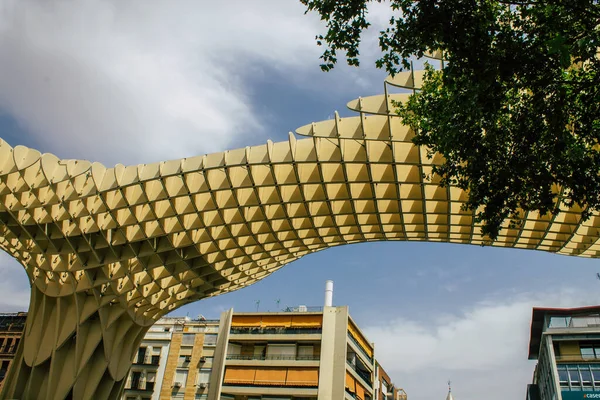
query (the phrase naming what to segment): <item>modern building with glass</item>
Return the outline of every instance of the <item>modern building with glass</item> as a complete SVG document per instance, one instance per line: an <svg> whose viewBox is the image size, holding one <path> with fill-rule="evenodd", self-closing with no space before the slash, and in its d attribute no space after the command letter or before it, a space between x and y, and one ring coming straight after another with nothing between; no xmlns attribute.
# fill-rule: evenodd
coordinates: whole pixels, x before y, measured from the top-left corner
<svg viewBox="0 0 600 400"><path fill-rule="evenodd" d="M534 308L532 318L529 351L529 359L538 361L534 373L533 382L527 388L527 400L565 400L600 399L600 306L576 308Z"/></svg>

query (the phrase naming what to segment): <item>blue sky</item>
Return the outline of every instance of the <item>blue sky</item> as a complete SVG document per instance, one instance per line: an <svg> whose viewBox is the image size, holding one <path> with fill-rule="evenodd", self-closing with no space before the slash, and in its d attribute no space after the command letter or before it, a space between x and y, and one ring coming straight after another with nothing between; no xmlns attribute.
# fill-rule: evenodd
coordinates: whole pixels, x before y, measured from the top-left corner
<svg viewBox="0 0 600 400"><path fill-rule="evenodd" d="M14 146L22 144L67 158L85 158L111 165L158 161L264 143L267 139L286 140L288 132L304 124L332 117L335 110L350 116L344 105L356 97L382 93L384 74L372 67L376 52L374 32L367 36L362 49L363 65L358 69L342 66L327 74L321 72L314 36L323 30L316 16L304 15L302 6L296 1L227 2L227 6L212 2L210 7L191 1L153 3L104 1L87 0L76 4L6 1L0 11L0 137ZM249 288L182 307L174 314L213 317L230 306L239 311L253 311L260 299L260 310L275 310L277 306L322 305L325 279L335 281L334 304L350 306L351 314L376 344L376 353L396 383L405 388L412 400L445 399L447 379L452 379L454 396L459 400L501 400L523 396L535 366L526 359L531 306L570 306L599 303L600 281L595 279L598 262L538 252L431 243L367 243L331 249L302 258ZM0 261L0 312L27 309L29 292L27 278L19 265L4 253ZM390 14L385 5L372 8L376 31Z"/></svg>

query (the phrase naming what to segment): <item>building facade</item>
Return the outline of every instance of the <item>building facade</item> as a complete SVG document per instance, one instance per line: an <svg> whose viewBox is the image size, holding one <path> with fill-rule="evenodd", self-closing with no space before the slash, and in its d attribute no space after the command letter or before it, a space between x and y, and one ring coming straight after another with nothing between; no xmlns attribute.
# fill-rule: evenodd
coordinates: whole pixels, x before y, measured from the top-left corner
<svg viewBox="0 0 600 400"><path fill-rule="evenodd" d="M187 400L206 399L208 385L217 338L219 325L219 320L192 319L185 317L166 317L160 319L149 331L145 336L134 358L132 367L126 382L122 400L144 400L177 399Z"/></svg>
<svg viewBox="0 0 600 400"><path fill-rule="evenodd" d="M374 358L374 348L349 315L348 307L300 307L280 312L235 313L231 310L224 312L220 320L206 321L183 318L163 318L147 333L134 359L132 369L126 382L122 400L166 400L177 399L252 400L269 399L306 400L337 399L360 400L407 400L404 391L396 388L389 377Z"/></svg>
<svg viewBox="0 0 600 400"><path fill-rule="evenodd" d="M26 312L20 312L18 313L0 313L0 391L2 388L3 382L15 356L25 325L27 314Z"/></svg>
<svg viewBox="0 0 600 400"><path fill-rule="evenodd" d="M532 383L527 387L527 400L565 400L600 399L600 306L587 307L566 309L546 308L534 308L532 318L529 351L529 358L537 361Z"/></svg>
<svg viewBox="0 0 600 400"><path fill-rule="evenodd" d="M380 363L376 359L376 368L375 385L374 400L407 400L407 395L404 389L395 386L391 379Z"/></svg>
<svg viewBox="0 0 600 400"><path fill-rule="evenodd" d="M211 382L218 382L209 392L214 398L235 400L268 398L305 399L351 399L372 400L374 396L375 363L373 346L365 337L349 315L347 307L325 307L321 310L296 309L289 312L271 313L224 313L221 319L224 323L216 353L222 358L223 365L212 370Z"/></svg>

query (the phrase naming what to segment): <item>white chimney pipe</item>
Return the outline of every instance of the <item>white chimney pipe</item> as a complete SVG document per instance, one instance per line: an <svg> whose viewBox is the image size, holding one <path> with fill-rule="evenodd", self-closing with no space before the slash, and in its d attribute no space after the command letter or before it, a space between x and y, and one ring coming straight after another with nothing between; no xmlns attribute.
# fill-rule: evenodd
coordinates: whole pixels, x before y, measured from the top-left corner
<svg viewBox="0 0 600 400"><path fill-rule="evenodd" d="M325 297L324 306L329 307L333 306L333 282L332 280L328 280L326 281L325 292Z"/></svg>

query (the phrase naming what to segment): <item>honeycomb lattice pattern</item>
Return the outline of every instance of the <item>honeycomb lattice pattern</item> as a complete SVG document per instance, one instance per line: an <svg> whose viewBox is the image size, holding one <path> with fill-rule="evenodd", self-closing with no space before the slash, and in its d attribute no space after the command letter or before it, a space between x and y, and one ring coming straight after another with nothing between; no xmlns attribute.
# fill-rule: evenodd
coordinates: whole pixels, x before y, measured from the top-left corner
<svg viewBox="0 0 600 400"><path fill-rule="evenodd" d="M388 94L389 86L417 89L424 75L411 71L386 80L384 95L358 99L347 104L360 115L349 118L336 118L298 128L297 133L309 138L298 139L291 133L288 141L153 164L108 167L87 161L65 160L21 146L14 148L0 142L0 246L23 264L32 283L32 300L22 360L9 376L4 395L41 398L60 399L70 394L78 398L107 398L118 393L138 343L146 329L161 316L185 303L247 286L304 255L333 246L366 241L394 240L433 241L534 249L570 255L598 257L600 249L598 239L599 215L582 223L579 209L562 210L556 217L523 212L521 226L503 229L500 238L491 244L481 234L471 212L460 210L468 195L456 187L443 188L423 178L442 157L427 158L425 150L412 144L413 132L394 115L392 100L403 101L408 94ZM44 382L43 391L34 392L32 381Z"/></svg>

